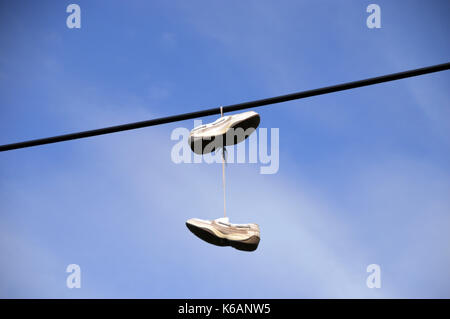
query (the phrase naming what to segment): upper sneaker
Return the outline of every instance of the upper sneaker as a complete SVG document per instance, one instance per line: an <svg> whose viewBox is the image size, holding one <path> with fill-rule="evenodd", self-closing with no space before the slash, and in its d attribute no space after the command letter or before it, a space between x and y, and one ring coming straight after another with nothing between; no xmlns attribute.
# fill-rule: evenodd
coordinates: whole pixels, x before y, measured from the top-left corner
<svg viewBox="0 0 450 319"><path fill-rule="evenodd" d="M219 246L231 246L239 250L250 251L256 250L260 240L260 232L258 224L233 224L229 223L229 219L226 217L211 220L213 221L194 218L187 220L186 225L190 231L203 240L209 243Z"/></svg>
<svg viewBox="0 0 450 319"><path fill-rule="evenodd" d="M203 154L212 152L219 148L230 145L236 144L244 140L252 133L256 130L260 122L260 118L259 114L253 111L250 111L221 117L214 122L196 127L190 133L188 141L192 150L198 154Z"/></svg>

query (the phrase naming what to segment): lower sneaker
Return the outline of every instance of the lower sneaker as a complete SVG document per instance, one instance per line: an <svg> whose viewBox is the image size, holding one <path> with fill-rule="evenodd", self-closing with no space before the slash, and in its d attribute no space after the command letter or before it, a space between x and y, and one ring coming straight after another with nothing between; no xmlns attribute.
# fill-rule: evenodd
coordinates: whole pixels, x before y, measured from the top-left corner
<svg viewBox="0 0 450 319"><path fill-rule="evenodd" d="M186 223L186 225L191 232L201 239L211 244L219 246L230 246L243 251L255 251L260 241L260 232L258 224L233 224L229 223L229 219L225 217L210 221L195 218L189 219Z"/></svg>

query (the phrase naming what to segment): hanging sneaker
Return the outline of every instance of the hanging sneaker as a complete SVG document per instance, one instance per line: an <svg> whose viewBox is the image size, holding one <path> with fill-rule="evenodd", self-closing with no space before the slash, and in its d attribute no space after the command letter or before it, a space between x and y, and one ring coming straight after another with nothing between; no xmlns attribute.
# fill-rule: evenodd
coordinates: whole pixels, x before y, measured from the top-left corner
<svg viewBox="0 0 450 319"><path fill-rule="evenodd" d="M253 111L250 111L221 117L212 123L199 126L193 129L190 133L188 142L193 152L197 154L204 154L212 152L219 148L223 148L223 146L234 145L244 140L252 133L256 130L260 122L260 118L259 114Z"/></svg>
<svg viewBox="0 0 450 319"><path fill-rule="evenodd" d="M212 221L194 218L190 219L186 222L186 225L191 232L201 239L211 244L219 246L230 246L243 251L255 251L260 241L260 232L258 224L233 224L229 223L229 220L226 216Z"/></svg>

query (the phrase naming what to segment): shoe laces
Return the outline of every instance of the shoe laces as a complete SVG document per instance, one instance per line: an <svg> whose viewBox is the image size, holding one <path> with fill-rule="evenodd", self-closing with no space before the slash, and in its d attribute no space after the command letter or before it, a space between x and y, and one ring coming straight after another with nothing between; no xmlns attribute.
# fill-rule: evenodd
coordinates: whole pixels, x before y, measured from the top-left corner
<svg viewBox="0 0 450 319"><path fill-rule="evenodd" d="M225 163L226 166L227 164L227 157L228 153L226 149L226 147L222 147L221 150L222 152L222 156Z"/></svg>

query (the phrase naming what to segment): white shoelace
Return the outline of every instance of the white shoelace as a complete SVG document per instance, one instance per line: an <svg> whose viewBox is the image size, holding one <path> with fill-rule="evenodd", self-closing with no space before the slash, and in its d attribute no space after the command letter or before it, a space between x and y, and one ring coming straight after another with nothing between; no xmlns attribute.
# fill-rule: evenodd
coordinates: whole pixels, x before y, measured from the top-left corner
<svg viewBox="0 0 450 319"><path fill-rule="evenodd" d="M224 144L222 147L222 172L223 190L224 208L224 217L226 217L226 191L225 172L225 157L226 149ZM221 105L220 109L221 113L221 117L223 117L223 108Z"/></svg>

